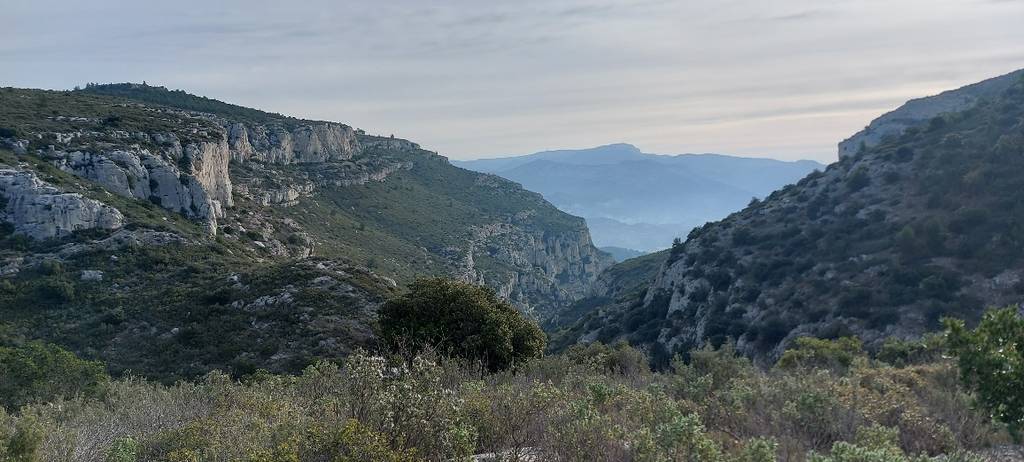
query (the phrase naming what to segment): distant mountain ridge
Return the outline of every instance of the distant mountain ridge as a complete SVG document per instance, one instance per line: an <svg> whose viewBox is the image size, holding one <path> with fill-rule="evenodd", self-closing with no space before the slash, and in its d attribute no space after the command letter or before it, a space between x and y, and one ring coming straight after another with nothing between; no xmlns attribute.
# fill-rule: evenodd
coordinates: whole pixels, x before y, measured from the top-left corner
<svg viewBox="0 0 1024 462"><path fill-rule="evenodd" d="M682 236L694 227L740 209L754 197L761 197L786 184L794 182L823 165L813 161L790 162L759 158L747 158L713 154L664 155L644 153L634 145L619 143L589 149L545 151L522 156L452 162L457 166L485 173L492 173L521 184L527 189L538 192L561 209L587 219L596 245L651 251L667 248L675 237Z"/></svg>
<svg viewBox="0 0 1024 462"><path fill-rule="evenodd" d="M620 262L645 255L645 252L627 248L616 247L610 246L612 247L603 247L599 249L613 256L616 262Z"/></svg>

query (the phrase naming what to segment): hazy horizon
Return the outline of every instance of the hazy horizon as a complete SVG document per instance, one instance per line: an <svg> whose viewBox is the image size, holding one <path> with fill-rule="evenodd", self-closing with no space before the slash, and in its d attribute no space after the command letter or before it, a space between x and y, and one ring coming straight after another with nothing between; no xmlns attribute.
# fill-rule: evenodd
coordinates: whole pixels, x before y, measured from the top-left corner
<svg viewBox="0 0 1024 462"><path fill-rule="evenodd" d="M189 1L158 5L106 0L87 3L15 0L4 6L11 21L0 33L0 86L65 89L91 82L145 81L246 106L308 118L336 120L376 133L408 138L454 159L486 158L626 142L652 153L717 153L788 160L809 159L827 163L835 159L836 143L908 99L930 95L1024 67L1023 0L905 1L716 1L674 2L651 0L593 2L578 0L530 1L507 5L460 1L428 6L407 0L378 5L320 0L301 5L234 1L212 4Z"/></svg>
<svg viewBox="0 0 1024 462"><path fill-rule="evenodd" d="M810 158L779 159L768 156L760 156L742 155L725 152L680 152L676 153L658 152L651 152L633 143L626 141L619 141L593 146L570 147L550 149L544 149L532 152L514 153L495 153L482 157L469 157L456 160L461 161L471 161L522 157L551 152L558 152L565 151L570 152L589 151L616 145L629 145L638 149L642 154L649 155L670 157L681 156L719 156L749 158L763 158L780 160L789 162L810 161L828 165L818 160Z"/></svg>

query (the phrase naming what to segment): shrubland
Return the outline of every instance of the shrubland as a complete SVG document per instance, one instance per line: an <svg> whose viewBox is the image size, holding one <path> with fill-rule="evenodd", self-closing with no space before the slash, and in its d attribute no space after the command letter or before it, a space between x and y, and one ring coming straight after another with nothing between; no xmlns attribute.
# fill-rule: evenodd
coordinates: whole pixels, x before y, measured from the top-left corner
<svg viewBox="0 0 1024 462"><path fill-rule="evenodd" d="M361 351L340 361L321 361L297 375L275 375L260 371L237 380L215 371L198 380L165 385L130 376L58 390L0 416L0 453L9 460L189 461L377 461L464 460L474 454L491 454L492 460L685 461L981 461L984 448L1010 441L1005 426L976 409L976 396L959 378L958 363L940 356L891 354L888 362L864 352L856 339L800 341L773 368L757 368L727 343L715 350L709 347L678 356L663 370L651 371L646 354L625 344L576 345L563 352L495 370L482 361L443 357L427 346L414 353ZM903 352L927 350L926 342L893 341L887 350ZM43 367L58 379L64 371Z"/></svg>

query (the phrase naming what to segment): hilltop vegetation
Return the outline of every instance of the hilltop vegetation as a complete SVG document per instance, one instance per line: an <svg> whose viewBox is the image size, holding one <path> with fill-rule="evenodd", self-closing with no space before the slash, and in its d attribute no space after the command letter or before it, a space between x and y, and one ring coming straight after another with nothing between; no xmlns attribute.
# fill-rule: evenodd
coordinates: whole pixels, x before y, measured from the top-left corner
<svg viewBox="0 0 1024 462"><path fill-rule="evenodd" d="M264 123L275 122L284 123L294 126L300 123L309 121L274 113L270 113L260 110L227 103L215 99L190 94L182 90L171 90L161 86L152 86L145 84L126 83L112 84L97 84L89 83L85 88L77 89L77 93L118 97L155 105L171 107L191 111L216 114L233 119L253 123Z"/></svg>

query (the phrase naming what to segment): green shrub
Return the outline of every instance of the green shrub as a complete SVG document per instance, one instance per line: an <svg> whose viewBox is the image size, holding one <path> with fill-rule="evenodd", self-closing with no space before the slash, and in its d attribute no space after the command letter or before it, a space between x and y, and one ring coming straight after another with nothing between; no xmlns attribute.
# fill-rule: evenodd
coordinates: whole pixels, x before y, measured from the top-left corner
<svg viewBox="0 0 1024 462"><path fill-rule="evenodd" d="M825 369L840 372L844 372L848 369L858 360L866 359L866 355L863 350L861 341L854 337L845 337L834 340L820 339L809 337L801 337L794 340L794 347L786 350L778 362L779 367L785 369L803 368L810 369Z"/></svg>
<svg viewBox="0 0 1024 462"><path fill-rule="evenodd" d="M385 435L376 432L364 426L357 420L348 420L336 436L335 448L335 456L332 460L336 462L413 462L417 460L415 450L396 450L391 448Z"/></svg>
<svg viewBox="0 0 1024 462"><path fill-rule="evenodd" d="M80 395L92 396L98 393L109 380L102 364L98 362L81 360L72 353L54 345L33 342L20 347L0 347L0 404L12 410L33 402L49 401L61 396L68 398Z"/></svg>
<svg viewBox="0 0 1024 462"><path fill-rule="evenodd" d="M930 335L920 340L905 340L894 338L886 339L875 356L877 360L899 367L935 362L941 358L945 345L943 337L935 335Z"/></svg>
<svg viewBox="0 0 1024 462"><path fill-rule="evenodd" d="M5 436L0 429L0 442L2 446L0 450L0 460L7 462L42 462L40 450L44 437L44 429L34 416L25 416L16 420L11 433Z"/></svg>
<svg viewBox="0 0 1024 462"><path fill-rule="evenodd" d="M963 381L976 392L978 402L991 413L993 417L1006 424L1016 439L1021 439L1021 430L1024 423L1024 353L1024 320L1017 314L1017 307L1010 307L987 311L976 329L970 331L961 320L948 319L944 321L950 354L956 356Z"/></svg>
<svg viewBox="0 0 1024 462"><path fill-rule="evenodd" d="M569 360L576 364L583 364L603 373L631 376L650 374L649 358L642 352L622 341L611 346L598 342L573 345L565 353Z"/></svg>
<svg viewBox="0 0 1024 462"><path fill-rule="evenodd" d="M138 457L139 449L139 443L130 437L125 437L117 440L112 444L106 455L105 462L136 462Z"/></svg>
<svg viewBox="0 0 1024 462"><path fill-rule="evenodd" d="M430 347L444 353L483 363L491 370L505 369L542 355L546 341L545 336L536 323L528 319L508 303L498 299L492 289L440 278L418 280L411 285L408 293L388 301L379 310L381 336L388 345L397 351L408 349L414 352Z"/></svg>

